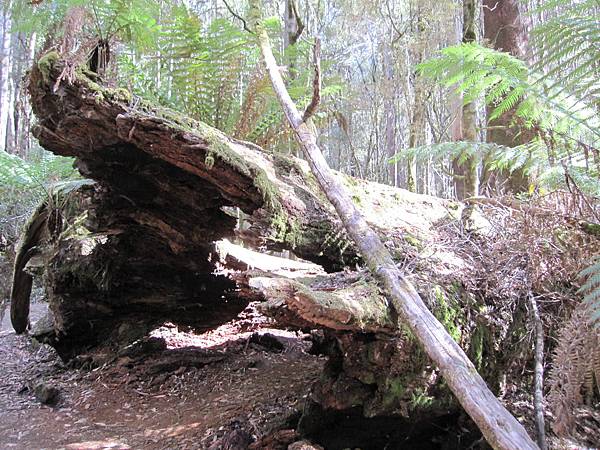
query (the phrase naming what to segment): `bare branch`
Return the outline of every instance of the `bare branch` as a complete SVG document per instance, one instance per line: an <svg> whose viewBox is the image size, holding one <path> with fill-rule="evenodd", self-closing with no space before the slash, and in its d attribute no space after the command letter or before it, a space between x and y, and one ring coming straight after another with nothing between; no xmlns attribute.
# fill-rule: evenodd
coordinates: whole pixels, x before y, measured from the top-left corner
<svg viewBox="0 0 600 450"><path fill-rule="evenodd" d="M320 40L317 36L313 49L313 62L314 68L313 91L313 95L310 103L306 109L303 115L303 121L306 122L317 110L321 101L321 69L320 65L321 45Z"/></svg>
<svg viewBox="0 0 600 450"><path fill-rule="evenodd" d="M291 37L290 41L290 45L294 45L298 40L302 34L305 27L300 17L295 0L289 0L290 2L291 8L295 18L297 28L295 34Z"/></svg>
<svg viewBox="0 0 600 450"><path fill-rule="evenodd" d="M231 7L227 2L226 0L222 0L225 5L227 9L233 17L241 21L243 25L243 29L248 32L252 34L256 34L253 30L249 28L245 19L234 11Z"/></svg>

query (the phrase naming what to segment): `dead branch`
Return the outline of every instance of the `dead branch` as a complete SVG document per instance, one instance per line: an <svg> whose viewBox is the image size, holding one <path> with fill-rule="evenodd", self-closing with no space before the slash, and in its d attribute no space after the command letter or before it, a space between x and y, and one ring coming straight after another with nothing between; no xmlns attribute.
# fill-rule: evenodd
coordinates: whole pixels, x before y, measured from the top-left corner
<svg viewBox="0 0 600 450"><path fill-rule="evenodd" d="M303 115L303 121L305 122L314 115L318 108L321 101L321 69L320 62L321 48L320 39L316 38L313 50L313 64L314 68L313 91L312 98Z"/></svg>
<svg viewBox="0 0 600 450"><path fill-rule="evenodd" d="M223 2L230 13L233 17L241 21L243 25L243 29L248 32L252 34L256 34L253 30L249 28L245 19L234 11L231 7L227 2L226 0L223 0Z"/></svg>
<svg viewBox="0 0 600 450"><path fill-rule="evenodd" d="M537 442L541 450L547 450L547 445L545 432L543 384L544 374L543 358L544 350L544 336L543 325L540 316L536 300L531 292L529 296L529 301L535 329L535 348L534 355L535 365L534 388L534 404L537 438Z"/></svg>

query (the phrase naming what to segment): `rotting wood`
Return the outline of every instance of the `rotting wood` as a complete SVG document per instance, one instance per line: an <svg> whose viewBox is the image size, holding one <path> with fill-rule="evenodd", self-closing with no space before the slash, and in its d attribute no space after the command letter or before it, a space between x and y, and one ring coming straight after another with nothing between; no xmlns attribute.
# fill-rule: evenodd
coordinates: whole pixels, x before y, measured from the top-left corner
<svg viewBox="0 0 600 450"><path fill-rule="evenodd" d="M280 155L275 155L229 137L213 128L168 109L155 107L131 96L127 91L102 88L94 74L79 70L72 84L61 82L54 93L54 80L62 72L64 63L54 51L41 59L31 72L29 87L33 110L39 120L33 131L43 147L57 154L76 157L79 170L86 176L110 188L112 196L130 200L131 212L122 205L120 221L142 223L165 235L173 249L185 248L193 240L200 242L213 241L234 235L235 221L223 208L236 207L245 212L250 226L239 232L239 237L256 247L263 246L273 249L290 248L300 257L310 258L331 271L356 262L356 252L344 237L343 230L331 209L311 186L314 181L304 178L310 174L299 161ZM182 216L181 211L199 211L196 220L203 233L190 234L187 229L190 218Z"/></svg>
<svg viewBox="0 0 600 450"><path fill-rule="evenodd" d="M75 224L64 224L82 233L62 232L46 255L46 290L54 313L59 352L67 358L78 352L79 347L113 337L118 340L137 336L155 321L171 319L204 329L230 320L255 294L231 277L216 275L215 241L236 236L250 247L289 251L333 271L360 261L355 248L320 190L305 161L272 153L229 137L203 123L137 99L124 90L104 88L98 76L77 68L74 80L56 83L66 64L55 51L43 56L31 70L28 87L38 121L34 131L42 146L59 155L73 156L78 170L96 183L80 195L87 206ZM338 180L350 186L364 211L396 251L435 236L434 224L453 214L460 215L460 206L446 200L419 195L337 174ZM243 210L247 226L237 229L235 208ZM132 325L120 329L119 322L131 321ZM223 295L231 301L220 301Z"/></svg>
<svg viewBox="0 0 600 450"><path fill-rule="evenodd" d="M385 299L378 294L376 285L364 283L330 291L313 289L298 281L282 278L256 277L250 279L250 286L261 291L268 301L260 306L263 311L287 325L294 325L301 328L307 328L324 327L331 330L342 331L394 333L394 318L390 316ZM368 298L370 302L364 302Z"/></svg>
<svg viewBox="0 0 600 450"><path fill-rule="evenodd" d="M36 247L43 238L47 231L45 226L48 215L48 208L46 203L42 203L34 213L31 220L26 224L16 255L13 274L13 281L11 291L11 322L14 329L17 334L25 332L29 324L30 299L33 282L33 276L25 271L25 267L33 255Z"/></svg>
<svg viewBox="0 0 600 450"><path fill-rule="evenodd" d="M235 220L226 208L239 207L249 216L250 228L237 233L247 244L290 250L334 268L356 260L356 251L339 225L339 221L321 193L305 162L272 154L230 138L206 125L127 97L128 93L102 88L85 74L79 74L72 84L61 83L53 93L54 79L62 71L59 57L52 63L40 64L32 71L30 89L39 124L36 133L45 147L57 153L75 156L79 170L98 181L90 193L85 228L103 240L84 256L81 236L62 236L48 265L51 303L57 306L57 329L61 334L60 348L69 353L73 345L111 338L121 339L139 335L158 320L190 321L201 330L216 326L234 317L248 300L230 278L212 276L215 266L213 242L234 234ZM350 187L362 209L401 259L406 257L405 247L416 248L436 234L434 223L460 215L460 204L367 182L336 174L333 179ZM374 320L356 320L352 315L361 309L323 308L315 300L335 300L338 294L318 288L295 286L298 297L296 316L338 333L346 348L378 349L402 343L401 338L362 344L381 332ZM363 369L355 378L366 382L361 391L373 393L374 384L385 386ZM242 294L241 303L223 302L222 295L235 291ZM404 355L416 348L412 343L397 352ZM294 232L282 237L273 232L282 230ZM415 369L410 360L400 370ZM394 321L392 310L380 309ZM386 364L377 358L381 374ZM363 340L348 342L355 334ZM355 286L357 293L365 286ZM391 407L386 413L396 413Z"/></svg>
<svg viewBox="0 0 600 450"><path fill-rule="evenodd" d="M43 249L44 242L56 235L61 227L62 217L61 204L70 193L82 186L90 185L89 181L84 180L64 183L56 186L49 191L46 198L40 203L25 226L16 252L11 291L11 322L16 333L21 333L25 332L29 324L30 299L33 282L33 276L26 269L28 262Z"/></svg>

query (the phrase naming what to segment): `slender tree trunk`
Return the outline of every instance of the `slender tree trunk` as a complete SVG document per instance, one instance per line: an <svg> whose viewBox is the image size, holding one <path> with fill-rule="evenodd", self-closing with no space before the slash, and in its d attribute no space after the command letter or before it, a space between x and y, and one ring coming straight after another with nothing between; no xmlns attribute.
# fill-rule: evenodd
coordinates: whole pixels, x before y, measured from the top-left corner
<svg viewBox="0 0 600 450"><path fill-rule="evenodd" d="M14 60L12 75L12 91L13 105L11 111L13 119L12 122L12 128L10 132L12 139L10 143L13 148L13 153L23 157L25 156L22 140L23 116L24 109L23 98L21 87L21 80L24 73L28 57L28 49L25 43L27 42L25 33L21 32L17 34L13 51L12 56Z"/></svg>
<svg viewBox="0 0 600 450"><path fill-rule="evenodd" d="M298 31L298 27L294 7L293 0L285 0L284 19L284 27L283 34L284 48L287 49L291 45L295 45L295 37Z"/></svg>
<svg viewBox="0 0 600 450"><path fill-rule="evenodd" d="M10 32L11 23L10 16L10 1L2 5L2 34L0 42L0 147L4 148L8 151L6 135L10 108L10 99L9 82L11 70L11 59L10 55L11 49L11 40L12 36Z"/></svg>
<svg viewBox="0 0 600 450"><path fill-rule="evenodd" d="M417 74L415 74L414 99L413 108L409 130L409 147L411 148L423 145L425 142L425 93L422 78ZM419 172L417 165L411 158L407 162L407 189L414 192L418 191L418 186L422 183L417 183L416 177Z"/></svg>
<svg viewBox="0 0 600 450"><path fill-rule="evenodd" d="M469 156L463 160L460 156L453 160L454 182L456 196L460 200L469 197L478 195L478 176L477 172L478 160L477 156ZM460 140L471 142L477 141L476 110L476 106L472 101L462 106L460 125L460 136L454 136ZM471 43L476 41L475 22L477 7L477 0L463 0L463 22L462 43Z"/></svg>
<svg viewBox="0 0 600 450"><path fill-rule="evenodd" d="M390 45L386 44L384 50L384 69L386 73L386 81L384 93L385 138L385 143L387 159L391 158L397 153L396 140L396 118L397 114L395 93L394 84L394 59L392 53L392 49ZM388 181L392 186L398 186L398 162L387 163Z"/></svg>
<svg viewBox="0 0 600 450"><path fill-rule="evenodd" d="M535 357L534 392L534 405L536 424L536 431L537 443L541 450L547 450L547 445L545 435L545 430L543 385L544 369L543 363L544 347L544 338L543 325L539 313L537 302L531 294L529 298L535 331L535 346L534 353Z"/></svg>
<svg viewBox="0 0 600 450"><path fill-rule="evenodd" d="M414 81L412 112L409 128L409 148L421 146L426 143L426 104L427 95L424 78L415 71L412 74ZM408 177L407 178L408 189L415 192L424 192L426 183L423 172L422 163L409 160L407 164ZM412 56L411 66L421 63L423 59L424 36L425 26L421 9L421 5L417 2L415 22L417 39L415 52Z"/></svg>
<svg viewBox="0 0 600 450"><path fill-rule="evenodd" d="M33 32L27 41L27 47L21 68L21 73L18 74L19 97L20 101L18 106L20 119L18 129L16 130L17 136L16 145L20 150L21 156L28 158L30 155L30 134L29 132L31 124L31 108L29 103L29 99L27 95L20 95L23 93L22 84L22 80L26 70L32 65L35 57L35 53L37 38L37 33Z"/></svg>
<svg viewBox="0 0 600 450"><path fill-rule="evenodd" d="M463 351L428 309L414 288L402 275L376 233L371 229L355 206L341 181L333 175L317 144L313 126L305 122L288 93L273 54L267 33L260 25L260 7L255 0L251 4L251 13L257 28L258 40L268 73L283 110L309 163L312 171L325 194L336 210L347 231L356 244L371 271L378 277L394 307L433 361L439 368L446 381L464 408L477 424L490 444L496 448L522 450L538 448L522 426L502 405L489 389Z"/></svg>
<svg viewBox="0 0 600 450"><path fill-rule="evenodd" d="M463 114L462 95L452 96L450 109L453 113L453 117L450 129L452 142L453 141L457 142L463 140L462 124ZM452 183L454 190L454 196L458 199L462 199L466 198L465 191L465 186L464 179L465 175L464 170L464 165L460 163L459 157L451 160L452 175L453 173Z"/></svg>

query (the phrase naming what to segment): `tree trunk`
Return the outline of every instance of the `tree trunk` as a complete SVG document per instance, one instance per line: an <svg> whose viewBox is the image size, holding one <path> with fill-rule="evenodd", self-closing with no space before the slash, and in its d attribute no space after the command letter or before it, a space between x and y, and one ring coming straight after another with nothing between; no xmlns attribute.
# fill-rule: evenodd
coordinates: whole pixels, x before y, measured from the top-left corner
<svg viewBox="0 0 600 450"><path fill-rule="evenodd" d="M419 75L415 75L414 98L412 109L412 115L410 119L409 130L409 149L420 146L425 143L425 93L422 79ZM419 174L420 163L415 162L413 158L409 158L406 165L407 177L407 189L413 192L419 192L423 182L417 178Z"/></svg>
<svg viewBox="0 0 600 450"><path fill-rule="evenodd" d="M541 450L547 450L547 444L545 434L544 403L543 387L544 381L544 368L543 364L544 346L544 334L543 327L536 300L530 293L529 300L535 332L534 357L535 363L534 386L534 406L536 423L537 443Z"/></svg>
<svg viewBox="0 0 600 450"><path fill-rule="evenodd" d="M333 176L317 144L315 135L310 125L304 122L287 91L272 52L268 36L259 24L260 10L255 0L252 8L258 27L258 39L262 54L274 88L286 116L295 133L299 143L319 184L337 212L348 233L357 246L369 268L381 282L393 306L423 346L424 350L439 368L450 388L467 412L477 424L490 444L496 448L521 450L537 448L520 423L506 410L492 393L462 350L428 309L411 284L401 275L389 253L354 205L350 196L337 178Z"/></svg>
<svg viewBox="0 0 600 450"><path fill-rule="evenodd" d="M477 172L478 158L474 156L469 156L463 159L459 156L453 160L453 167L455 176L454 181L456 196L460 200L478 195L478 176ZM476 116L476 105L472 102L462 105L460 125L460 135L453 137L469 142L475 142L479 139L477 137ZM463 0L463 24L462 43L470 43L476 41L475 25L476 9L476 0Z"/></svg>
<svg viewBox="0 0 600 450"><path fill-rule="evenodd" d="M387 43L384 49L384 69L386 73L386 80L384 96L385 137L386 159L394 157L397 151L396 140L396 119L397 113L394 80L394 59L392 54L393 48ZM398 162L390 163L386 161L388 169L388 181L390 185L398 187Z"/></svg>
<svg viewBox="0 0 600 450"><path fill-rule="evenodd" d="M5 137L7 117L9 109L8 92L8 81L10 73L10 44L11 35L9 31L11 26L10 17L10 1L3 3L1 11L2 13L1 21L0 50L0 146L6 149L5 145L6 141Z"/></svg>
<svg viewBox="0 0 600 450"><path fill-rule="evenodd" d="M290 46L295 44L298 38L299 27L296 15L296 7L293 0L285 0L284 17L284 28L283 33L284 49L286 49ZM295 63L295 61L291 61L291 65Z"/></svg>
<svg viewBox="0 0 600 450"><path fill-rule="evenodd" d="M483 0L484 26L484 38L491 43L494 49L507 52L514 56L523 60L527 60L528 53L528 37L524 15L521 14L518 0ZM514 116L514 108L488 124L487 141L510 147L516 146L529 142L532 138L532 132L523 128L518 124L513 124ZM494 190L496 186L502 189L502 184L506 182L506 188L513 193L527 191L529 184L528 178L524 171L518 169L511 173L486 173L484 177L488 190ZM488 106L488 117L492 108Z"/></svg>

